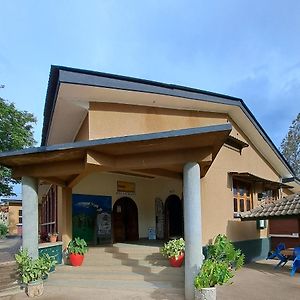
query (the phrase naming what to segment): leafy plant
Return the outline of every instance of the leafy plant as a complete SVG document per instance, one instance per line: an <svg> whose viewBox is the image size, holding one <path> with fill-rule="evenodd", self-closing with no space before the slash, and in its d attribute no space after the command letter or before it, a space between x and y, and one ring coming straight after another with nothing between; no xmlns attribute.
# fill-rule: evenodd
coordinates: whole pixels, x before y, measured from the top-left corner
<svg viewBox="0 0 300 300"><path fill-rule="evenodd" d="M213 287L218 284L218 285L222 285L226 283L234 276L232 271L233 270L229 268L227 263L222 261L218 261L210 259L206 259L203 264L199 273L196 277L194 283L196 289L206 288L211 287Z"/></svg>
<svg viewBox="0 0 300 300"><path fill-rule="evenodd" d="M24 148L33 146L36 142L34 139L33 131L33 127L36 122L36 118L30 112L18 110L14 104L9 102L5 100L0 97L0 152L22 149ZM10 169L0 165L0 196L8 196L15 195L13 192L13 184L20 182L12 178Z"/></svg>
<svg viewBox="0 0 300 300"><path fill-rule="evenodd" d="M244 263L244 255L240 250L236 250L233 245L228 238L224 235L218 235L212 244L208 246L208 255L201 268L199 273L196 277L194 283L196 289L206 288L213 287L216 285L222 285L228 282L234 275L234 271L242 267Z"/></svg>
<svg viewBox="0 0 300 300"><path fill-rule="evenodd" d="M231 268L238 269L244 265L244 258L245 260L244 253L243 255L240 249L236 250L226 235L218 235L212 244L208 246L208 258L213 260L226 262Z"/></svg>
<svg viewBox="0 0 300 300"><path fill-rule="evenodd" d="M82 239L78 237L76 237L76 238L70 241L67 248L67 252L70 254L71 253L75 254L79 254L83 255L88 251L87 244L84 239Z"/></svg>
<svg viewBox="0 0 300 300"><path fill-rule="evenodd" d="M3 224L5 223L0 223L0 239L4 238L8 232L8 228L7 225Z"/></svg>
<svg viewBox="0 0 300 300"><path fill-rule="evenodd" d="M183 238L179 238L181 239L177 239L171 240L168 242L164 244L160 251L165 257L170 258L175 257L175 259L178 259L179 255L181 255L185 250L185 242Z"/></svg>
<svg viewBox="0 0 300 300"><path fill-rule="evenodd" d="M21 249L15 256L16 261L18 265L18 271L20 276L21 282L27 284L34 281L41 280L47 277L51 268L55 266L56 262L55 259L46 254L43 255L34 260L29 256L27 249Z"/></svg>

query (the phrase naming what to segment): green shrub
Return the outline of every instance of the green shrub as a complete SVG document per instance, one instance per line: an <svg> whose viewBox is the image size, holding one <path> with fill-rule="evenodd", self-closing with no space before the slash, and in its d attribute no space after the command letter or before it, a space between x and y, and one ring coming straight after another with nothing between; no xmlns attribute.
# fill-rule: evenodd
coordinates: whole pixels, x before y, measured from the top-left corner
<svg viewBox="0 0 300 300"><path fill-rule="evenodd" d="M54 258L50 257L48 254L44 254L38 258L34 260L29 256L27 248L19 251L15 256L16 261L18 265L18 270L21 282L25 284L35 281L45 279L48 275L51 268L55 266L56 262Z"/></svg>
<svg viewBox="0 0 300 300"><path fill-rule="evenodd" d="M67 250L68 254L72 254L71 253L75 254L79 254L83 255L88 251L87 244L84 239L82 239L78 237L76 237L76 238L70 241L68 245Z"/></svg>
<svg viewBox="0 0 300 300"><path fill-rule="evenodd" d="M3 223L0 223L0 239L4 238L7 234L8 232L8 226Z"/></svg>
<svg viewBox="0 0 300 300"><path fill-rule="evenodd" d="M197 289L213 287L216 285L222 285L228 282L234 275L234 271L242 267L244 263L244 256L240 250L236 250L233 245L228 238L224 235L218 235L212 244L208 246L208 257L204 262L201 268L199 274L195 278L194 284Z"/></svg>
<svg viewBox="0 0 300 300"><path fill-rule="evenodd" d="M177 239L171 240L168 242L164 244L160 251L163 255L164 256L168 258L175 257L177 260L179 256L179 255L183 253L185 250L185 242L183 238L179 238L181 239Z"/></svg>

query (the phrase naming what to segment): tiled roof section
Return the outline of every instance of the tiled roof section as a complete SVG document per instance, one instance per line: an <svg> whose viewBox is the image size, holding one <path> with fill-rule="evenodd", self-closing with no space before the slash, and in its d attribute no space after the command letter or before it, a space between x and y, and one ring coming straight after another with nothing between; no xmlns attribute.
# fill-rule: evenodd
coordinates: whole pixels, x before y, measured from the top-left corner
<svg viewBox="0 0 300 300"><path fill-rule="evenodd" d="M240 218L245 221L246 220L267 219L270 218L294 216L300 216L300 192L292 195L285 197L273 203L265 205L261 205L258 207L248 212L241 213Z"/></svg>

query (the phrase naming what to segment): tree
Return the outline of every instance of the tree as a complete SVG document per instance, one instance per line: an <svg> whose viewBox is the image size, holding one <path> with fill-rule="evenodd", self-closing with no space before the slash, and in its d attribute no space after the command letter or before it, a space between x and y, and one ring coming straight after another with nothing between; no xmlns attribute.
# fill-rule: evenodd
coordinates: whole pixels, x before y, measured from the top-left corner
<svg viewBox="0 0 300 300"><path fill-rule="evenodd" d="M10 103L0 97L0 152L11 151L33 146L36 142L33 136L33 126L36 122L36 119L33 114L26 111L21 111L17 109L13 103ZM11 177L11 170L3 166L0 166L0 196L8 196L15 195L12 190L13 190L13 185L19 182L15 180Z"/></svg>
<svg viewBox="0 0 300 300"><path fill-rule="evenodd" d="M299 112L295 120L293 120L292 124L289 128L288 134L286 136L283 140L280 147L282 153L294 171L296 176L300 178L300 114Z"/></svg>

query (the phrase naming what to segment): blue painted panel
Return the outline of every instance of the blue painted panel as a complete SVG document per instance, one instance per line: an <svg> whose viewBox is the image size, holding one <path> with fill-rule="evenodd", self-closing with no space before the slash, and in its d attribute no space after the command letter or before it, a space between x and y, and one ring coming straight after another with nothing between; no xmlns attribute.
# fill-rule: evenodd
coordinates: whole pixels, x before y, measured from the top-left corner
<svg viewBox="0 0 300 300"><path fill-rule="evenodd" d="M91 195L73 194L72 198L73 218L73 237L79 237L84 238L87 243L94 245L111 242L111 220L112 204L112 200L111 196L99 196Z"/></svg>

